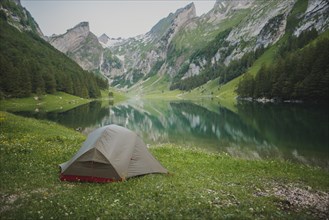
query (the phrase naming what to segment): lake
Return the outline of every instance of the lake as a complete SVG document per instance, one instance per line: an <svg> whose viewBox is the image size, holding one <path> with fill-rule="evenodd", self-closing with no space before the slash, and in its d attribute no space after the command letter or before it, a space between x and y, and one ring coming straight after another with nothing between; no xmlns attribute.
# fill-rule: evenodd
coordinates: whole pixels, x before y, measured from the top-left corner
<svg viewBox="0 0 329 220"><path fill-rule="evenodd" d="M96 128L110 124L117 124L128 128L139 134L147 144L152 145L164 143L171 143L191 147L202 148L214 152L225 152L233 156L251 159L260 159L277 158L305 164L314 165L329 169L328 112L328 106L297 104L275 104L271 103L267 104L244 102L230 108L226 108L213 101L201 100L197 102L185 101L157 101L131 100L131 101L113 106L111 102L93 102L65 112L52 112L48 113L42 112L15 112L21 115L54 121L65 126L80 130L86 135Z"/></svg>

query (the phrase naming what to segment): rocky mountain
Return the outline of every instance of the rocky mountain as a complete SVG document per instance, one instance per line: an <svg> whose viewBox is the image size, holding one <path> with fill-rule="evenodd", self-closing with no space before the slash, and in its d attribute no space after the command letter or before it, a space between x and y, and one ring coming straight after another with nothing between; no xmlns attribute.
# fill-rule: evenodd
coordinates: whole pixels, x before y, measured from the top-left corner
<svg viewBox="0 0 329 220"><path fill-rule="evenodd" d="M167 58L167 53L169 45L174 37L189 21L196 17L195 5L192 3L185 7L177 10L175 13L170 13L167 17L160 20L148 33L129 39L118 45L114 45L110 48L113 53L118 55L121 59L124 68L122 73L114 76L113 85L117 86L131 86L139 80L147 75L150 75L158 72Z"/></svg>
<svg viewBox="0 0 329 220"><path fill-rule="evenodd" d="M103 34L99 37L98 38L99 42L101 43L104 48L109 47L116 46L114 45L119 45L125 41L125 39L118 37L120 38L111 38L106 35L107 34Z"/></svg>
<svg viewBox="0 0 329 220"><path fill-rule="evenodd" d="M0 6L0 14L4 14L1 16L5 17L8 23L16 28L21 31L31 31L35 33L41 37L45 37L44 36L41 30L29 12L23 7L22 6L20 0L2 0Z"/></svg>
<svg viewBox="0 0 329 220"><path fill-rule="evenodd" d="M118 57L114 55L108 47L119 44L120 42L125 40L120 38L116 39L110 38L104 34L98 38L90 30L88 22L82 22L70 29L66 33L59 35L53 35L47 38L48 42L60 51L64 53L69 57L78 63L83 69L95 72L101 74L105 76L111 76L113 77L124 72L123 66L121 61Z"/></svg>
<svg viewBox="0 0 329 220"><path fill-rule="evenodd" d="M209 69L218 69L218 66L227 66L234 60L239 60L248 53L252 53L261 48L265 48L276 43L289 31L296 35L300 34L302 31L314 28L320 33L328 29L328 2L323 0L289 0L267 1L249 0L233 1L217 0L212 10L200 17L196 16L194 3L192 3L161 20L147 34L126 40L123 44L110 46L111 50L120 57L125 68L121 76L117 73L112 84L123 86L130 86L142 78L157 73L170 75L173 82L182 81L194 76L214 74L209 73ZM204 78L212 78L205 76Z"/></svg>
<svg viewBox="0 0 329 220"><path fill-rule="evenodd" d="M205 69L216 68L216 66L228 66L232 60L239 60L247 53L255 50L261 47L266 47L276 42L282 37L285 32L286 19L296 0L260 1L227 1L217 0L212 11L197 19L188 31L184 30L174 41L173 44L177 49L172 52L177 61L173 67L173 73L180 72L180 79L186 79L190 77L200 75ZM203 38L197 39L198 33L202 33ZM184 53L181 56L180 51L188 51L188 54ZM179 68L182 64L185 69ZM183 39L193 39L190 41Z"/></svg>
<svg viewBox="0 0 329 220"><path fill-rule="evenodd" d="M213 9L199 17L196 14L195 4L191 3L162 19L147 33L127 39L113 39L104 34L97 39L89 30L87 23L82 23L73 28L63 35L51 37L49 42L76 61L85 69L97 71L105 75L110 79L113 86L124 87L129 87L141 80L157 74L170 76L172 88L187 89L191 87L185 85L191 77L198 77L192 87L196 87L214 78L220 78L220 82L224 83L243 73L243 68L238 72L229 63L249 60L249 65L270 46L276 43L286 35L298 35L304 31L315 28L319 34L328 29L329 23L329 3L325 0L279 0L275 1L257 0L238 0L234 1L216 0ZM231 68L231 73L227 75L223 69Z"/></svg>
<svg viewBox="0 0 329 220"><path fill-rule="evenodd" d="M103 48L99 42L97 37L92 33L90 31L88 22L82 22L71 29L69 29L65 34L59 35L53 35L50 37L48 37L48 42L60 51L64 53L78 63L83 69L88 70L96 70L99 68L101 60L100 59L103 52Z"/></svg>

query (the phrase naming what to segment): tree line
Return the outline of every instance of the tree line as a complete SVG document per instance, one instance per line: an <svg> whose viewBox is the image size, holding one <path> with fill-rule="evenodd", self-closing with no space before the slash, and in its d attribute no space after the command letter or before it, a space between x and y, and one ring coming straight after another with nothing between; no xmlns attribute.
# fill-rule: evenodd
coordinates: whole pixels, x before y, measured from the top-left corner
<svg viewBox="0 0 329 220"><path fill-rule="evenodd" d="M27 97L33 94L38 94L53 93L57 91L61 91L84 98L95 98L101 96L100 89L106 89L108 86L107 80L84 70L73 61L57 50L33 32L21 32L9 25L6 21L6 17L3 13L0 17L0 78L0 98L13 97Z"/></svg>
<svg viewBox="0 0 329 220"><path fill-rule="evenodd" d="M298 100L319 102L328 100L329 93L328 89L329 83L329 38L324 38L317 40L314 43L306 44L316 37L313 29L307 33L303 33L299 38L294 37L290 38L279 50L279 56L273 64L267 66L263 65L254 77L250 74L246 74L240 82L236 90L240 98L243 97L259 98L264 97L269 99L273 98L283 100Z"/></svg>

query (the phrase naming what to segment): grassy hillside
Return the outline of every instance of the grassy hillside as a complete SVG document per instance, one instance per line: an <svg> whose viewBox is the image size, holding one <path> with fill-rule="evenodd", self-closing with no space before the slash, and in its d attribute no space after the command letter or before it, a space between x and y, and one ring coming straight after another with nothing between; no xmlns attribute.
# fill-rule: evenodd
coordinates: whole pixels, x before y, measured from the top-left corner
<svg viewBox="0 0 329 220"><path fill-rule="evenodd" d="M77 183L63 182L59 181L59 164L71 158L80 147L85 138L82 134L50 122L24 118L0 111L0 124L1 128L0 145L0 176L1 180L0 197L0 214L2 219L160 219L276 219L319 219L328 216L329 177L328 172L315 168L274 160L268 161L236 159L224 154L215 154L193 149L188 149L172 145L154 146L150 149L153 155L170 171L170 175L155 174L131 179L123 182L105 184Z"/></svg>

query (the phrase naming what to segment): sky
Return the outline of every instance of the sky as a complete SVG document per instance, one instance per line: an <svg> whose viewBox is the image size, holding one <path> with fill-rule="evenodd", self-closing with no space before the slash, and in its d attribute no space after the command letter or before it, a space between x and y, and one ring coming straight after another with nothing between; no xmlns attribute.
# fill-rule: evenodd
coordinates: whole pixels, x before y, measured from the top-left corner
<svg viewBox="0 0 329 220"><path fill-rule="evenodd" d="M21 5L28 10L39 25L44 35L49 36L53 34L62 34L82 21L89 21L90 30L98 37L104 33L111 37L117 38L118 37L128 38L147 33L159 20L169 15L169 13L174 12L178 9L184 7L193 1L196 8L196 12L198 16L208 12L215 5L215 0L145 0L143 1L135 0L60 0L21 0Z"/></svg>

